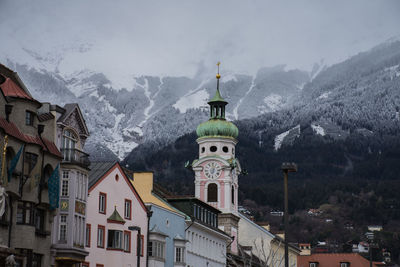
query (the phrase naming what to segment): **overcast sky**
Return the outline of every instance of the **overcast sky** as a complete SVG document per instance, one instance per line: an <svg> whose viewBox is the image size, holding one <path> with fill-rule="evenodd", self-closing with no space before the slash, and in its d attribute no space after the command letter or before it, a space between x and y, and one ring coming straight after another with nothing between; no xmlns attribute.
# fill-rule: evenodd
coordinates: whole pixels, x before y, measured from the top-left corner
<svg viewBox="0 0 400 267"><path fill-rule="evenodd" d="M338 62L382 42L391 37L400 35L400 1L395 0L331 1L286 1L244 0L240 1L224 0L182 0L178 1L162 0L131 1L117 0L76 1L70 0L0 0L0 53L9 53L12 48L1 45L4 35L23 47L43 55L60 54L64 58L58 67L65 72L85 68L106 72L123 72L135 74L193 76L196 72L215 67L216 61L222 61L222 69L246 73L254 73L259 67L285 64L290 68L298 68L310 70L314 63L324 59L327 64ZM81 44L85 44L86 52L78 53L74 49Z"/></svg>

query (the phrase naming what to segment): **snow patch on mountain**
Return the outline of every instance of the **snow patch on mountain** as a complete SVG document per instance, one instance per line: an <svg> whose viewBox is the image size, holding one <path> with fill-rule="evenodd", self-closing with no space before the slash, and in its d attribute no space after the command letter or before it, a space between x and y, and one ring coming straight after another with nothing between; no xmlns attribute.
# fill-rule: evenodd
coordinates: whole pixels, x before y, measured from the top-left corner
<svg viewBox="0 0 400 267"><path fill-rule="evenodd" d="M225 75L221 77L221 82L224 83L231 81L236 82L237 82L237 78L235 74L223 74Z"/></svg>
<svg viewBox="0 0 400 267"><path fill-rule="evenodd" d="M287 140L288 143L292 143L300 134L300 125L298 125L276 136L274 140L274 150L277 151L279 150L284 142L286 143L286 138L291 140Z"/></svg>
<svg viewBox="0 0 400 267"><path fill-rule="evenodd" d="M317 124L311 124L311 127L315 133L319 135L324 136L326 135L325 129L321 126Z"/></svg>
<svg viewBox="0 0 400 267"><path fill-rule="evenodd" d="M255 76L253 76L251 84L248 90L242 98L240 98L235 107L233 110L233 115L236 121L239 117L238 113L238 110L240 106L243 101L251 91L252 91L256 84L255 83Z"/></svg>
<svg viewBox="0 0 400 267"><path fill-rule="evenodd" d="M389 74L391 78L392 79L396 77L400 77L400 64L395 65L390 67L385 68L384 71L389 73Z"/></svg>
<svg viewBox="0 0 400 267"><path fill-rule="evenodd" d="M263 99L264 103L272 110L270 111L275 111L282 107L282 103L283 105L283 100L282 96L275 94L271 94Z"/></svg>
<svg viewBox="0 0 400 267"><path fill-rule="evenodd" d="M208 100L210 96L208 92L204 89L201 90L196 92L189 95L186 95L182 97L172 106L177 109L182 113L185 113L188 109L193 108L200 108L207 105Z"/></svg>
<svg viewBox="0 0 400 267"><path fill-rule="evenodd" d="M134 142L126 142L123 137L119 130L121 121L125 116L125 114L119 114L115 116L115 121L114 128L110 129L112 141L111 139L111 142L107 142L107 147L108 147L119 157L117 158L123 159L127 154L128 153L134 149L138 144Z"/></svg>
<svg viewBox="0 0 400 267"><path fill-rule="evenodd" d="M326 92L325 92L318 97L317 96L317 100L327 99L330 95L332 92L330 91Z"/></svg>

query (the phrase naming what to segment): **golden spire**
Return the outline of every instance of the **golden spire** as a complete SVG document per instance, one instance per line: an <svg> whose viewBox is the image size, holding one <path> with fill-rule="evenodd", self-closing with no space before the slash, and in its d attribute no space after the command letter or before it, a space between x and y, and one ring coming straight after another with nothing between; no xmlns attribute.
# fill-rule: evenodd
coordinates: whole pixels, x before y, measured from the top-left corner
<svg viewBox="0 0 400 267"><path fill-rule="evenodd" d="M220 79L221 76L219 72L219 67L221 63L219 61L217 64L218 68L218 72L216 76L217 79Z"/></svg>

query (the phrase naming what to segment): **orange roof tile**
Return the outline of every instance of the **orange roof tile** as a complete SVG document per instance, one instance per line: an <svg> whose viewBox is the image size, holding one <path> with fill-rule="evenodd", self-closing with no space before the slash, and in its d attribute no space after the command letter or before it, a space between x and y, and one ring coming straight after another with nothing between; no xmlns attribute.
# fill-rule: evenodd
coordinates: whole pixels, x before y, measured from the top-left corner
<svg viewBox="0 0 400 267"><path fill-rule="evenodd" d="M351 267L369 267L369 261L360 255L356 253L322 253L320 254L314 254L306 256L298 256L297 261L297 267L309 267L310 263L314 262L318 263L318 267L339 267L341 262L349 262ZM373 262L373 266L376 267L382 263Z"/></svg>
<svg viewBox="0 0 400 267"><path fill-rule="evenodd" d="M20 98L32 100L35 100L30 96L21 88L13 81L10 78L2 76L6 79L5 80L2 84L0 84L1 91L2 90L4 95L6 96Z"/></svg>
<svg viewBox="0 0 400 267"><path fill-rule="evenodd" d="M49 140L45 138L41 138L38 136L32 136L24 134L23 134L13 122L9 122L5 119L4 118L0 118L0 127L4 130L6 134L14 137L26 143L35 144L39 145L40 146L46 151L58 157L62 158L62 155L54 143Z"/></svg>

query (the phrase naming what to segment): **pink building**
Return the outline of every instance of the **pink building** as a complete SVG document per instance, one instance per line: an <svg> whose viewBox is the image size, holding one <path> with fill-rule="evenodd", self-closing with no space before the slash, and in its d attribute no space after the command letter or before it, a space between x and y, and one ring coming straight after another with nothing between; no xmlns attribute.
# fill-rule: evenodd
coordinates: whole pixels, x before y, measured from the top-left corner
<svg viewBox="0 0 400 267"><path fill-rule="evenodd" d="M86 249L89 253L83 266L98 267L111 267L115 266L128 267L138 266L138 258L140 266L146 266L147 248L148 218L148 211L144 204L118 162L95 162L90 165L89 182L89 194L87 204L87 219L85 244Z"/></svg>

